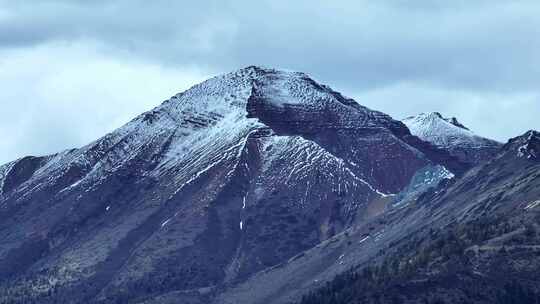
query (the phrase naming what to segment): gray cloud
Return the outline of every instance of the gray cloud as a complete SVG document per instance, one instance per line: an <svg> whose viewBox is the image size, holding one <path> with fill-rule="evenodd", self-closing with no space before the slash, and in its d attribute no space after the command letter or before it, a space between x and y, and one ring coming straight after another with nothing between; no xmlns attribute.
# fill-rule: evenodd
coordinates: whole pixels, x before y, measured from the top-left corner
<svg viewBox="0 0 540 304"><path fill-rule="evenodd" d="M48 129L36 118L24 124L13 144L5 140L0 155L0 162L27 153L45 153L74 145L79 145L124 122L128 116L156 104L162 99L204 77L252 64L258 64L303 71L370 106L390 113L398 118L418 112L436 110L460 117L480 133L502 140L527 128L540 128L534 116L540 114L538 81L540 77L540 3L536 1L373 1L198 1L190 4L163 0L149 1L135 0L87 1L45 0L30 2L0 0L0 76L9 80L2 82L0 96L2 111L13 114L13 121L0 123L0 135L7 137L15 132L12 126L25 121L20 102L26 95L36 95L25 103L27 107L47 113L44 117L56 119L58 126L50 125L49 132L56 135L54 139L27 131L37 126ZM60 72L69 85L89 88L85 94L68 88L55 86L45 94L33 84L47 83ZM88 106L89 101L103 108L88 118L79 119L81 113L90 113L96 109ZM107 127L93 128L100 118L117 122ZM94 91L91 85L105 81L108 92ZM143 78L156 89L134 85ZM89 63L98 63L91 73L85 73ZM120 101L128 96L133 99L128 107ZM65 100L65 104L58 106L54 99ZM155 99L148 102L136 96ZM20 66L9 64L20 59ZM28 57L35 61L31 67ZM20 68L28 72L19 74ZM115 102L102 102L107 98Z"/></svg>
<svg viewBox="0 0 540 304"><path fill-rule="evenodd" d="M50 40L96 39L119 52L126 52L162 63L181 65L196 63L227 71L250 63L266 63L273 66L281 65L322 75L337 81L365 88L390 84L400 79L428 81L443 86L498 90L533 89L540 74L540 63L536 52L540 49L540 2L532 0L515 3L506 1L479 2L471 4L457 1L451 6L442 2L417 1L413 8L400 1L383 1L379 2L345 1L334 3L327 1L266 1L250 2L200 1L189 5L175 1L134 1L117 0L87 3L80 1L43 1L36 7L35 3L24 2L7 6L8 16L0 25L0 40L4 46L21 46L35 44Z"/></svg>
<svg viewBox="0 0 540 304"><path fill-rule="evenodd" d="M25 155L47 154L70 148L81 146L113 130L137 115L157 105L166 98L196 83L206 79L209 75L195 68L170 68L138 61L131 58L111 58L100 52L101 46L85 41L80 43L67 43L51 44L20 50L0 51L0 138L0 164Z"/></svg>

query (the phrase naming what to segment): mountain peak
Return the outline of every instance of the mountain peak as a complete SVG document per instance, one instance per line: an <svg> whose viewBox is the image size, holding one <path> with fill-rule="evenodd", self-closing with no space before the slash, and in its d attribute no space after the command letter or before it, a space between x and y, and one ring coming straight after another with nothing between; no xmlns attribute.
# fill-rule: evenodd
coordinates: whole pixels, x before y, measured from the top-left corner
<svg viewBox="0 0 540 304"><path fill-rule="evenodd" d="M439 112L432 112L428 113L422 113L418 115L426 115L426 116L438 118L443 119L443 117L441 113Z"/></svg>
<svg viewBox="0 0 540 304"><path fill-rule="evenodd" d="M279 68L275 68L267 66L259 65L251 65L244 67L230 73L228 74L243 74L247 73L264 74L282 74L301 75L308 76L305 73L297 71Z"/></svg>
<svg viewBox="0 0 540 304"><path fill-rule="evenodd" d="M477 135L458 121L456 117L446 118L439 112L432 112L430 113L422 113L415 116L408 117L402 121L408 127L412 134L420 138L425 141L429 142L440 148L446 149L462 160L468 162L477 163L488 158L499 149L500 143Z"/></svg>
<svg viewBox="0 0 540 304"><path fill-rule="evenodd" d="M260 91L267 87L271 87L267 93L271 93L288 99L281 102L292 104L297 103L301 100L306 102L309 97L318 97L322 98L333 91L325 86L317 83L306 74L301 72L297 72L252 65L224 74L216 76L194 86L187 90L172 97L170 101L186 101L186 99L200 98L202 96L209 96L216 99L220 99L226 103L235 99L242 99L244 106L249 96L256 90Z"/></svg>
<svg viewBox="0 0 540 304"><path fill-rule="evenodd" d="M432 112L430 113L423 113L405 118L403 121L410 130L412 134L417 136L436 145L447 147L464 142L469 142L477 136L454 117L450 118L446 118L438 112Z"/></svg>
<svg viewBox="0 0 540 304"><path fill-rule="evenodd" d="M423 121L427 123L431 121L436 121L441 120L446 122L456 127L466 130L470 131L470 129L464 125L455 117L446 118L439 112L430 112L426 113L421 113L415 116L411 116L406 118L405 120L415 119L418 120Z"/></svg>
<svg viewBox="0 0 540 304"><path fill-rule="evenodd" d="M302 127L309 126L312 131L330 124L353 127L385 127L397 133L402 134L406 133L406 129L403 125L386 114L363 107L355 101L314 80L307 74L300 72L289 71L257 66L249 66L232 72L214 77L192 87L186 91L176 95L164 103L154 111L166 113L167 119L172 117L182 121L186 116L222 117L235 115L238 121L248 119L279 127L286 123L288 127Z"/></svg>

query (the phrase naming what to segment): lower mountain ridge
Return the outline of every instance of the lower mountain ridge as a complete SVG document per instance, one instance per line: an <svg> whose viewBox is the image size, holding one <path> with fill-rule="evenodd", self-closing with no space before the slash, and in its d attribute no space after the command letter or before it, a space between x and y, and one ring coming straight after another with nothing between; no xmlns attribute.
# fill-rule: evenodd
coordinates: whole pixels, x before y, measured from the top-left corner
<svg viewBox="0 0 540 304"><path fill-rule="evenodd" d="M476 165L492 158L499 150L502 145L499 142L476 135L468 128L462 124L454 117L450 118L446 118L436 111L432 113L424 113L404 119L403 122L410 130L412 134L441 148L447 150L453 155L462 161Z"/></svg>
<svg viewBox="0 0 540 304"><path fill-rule="evenodd" d="M540 132L530 131L525 134L510 140L497 155L485 164L472 169L462 178L441 184L438 188L428 191L408 208L389 213L378 219L385 222L384 232L389 240L377 249L379 253L367 263L358 262L329 282L306 295L298 303L304 304L313 303L539 303L540 299L540 226L540 161L534 157L540 150ZM359 250L367 254L369 248Z"/></svg>
<svg viewBox="0 0 540 304"><path fill-rule="evenodd" d="M367 108L302 74L252 66L208 80L176 95L117 130L81 148L41 157L25 157L0 167L0 303L292 303L344 303L422 299L434 301L448 294L448 299L466 299L468 281L502 288L496 299L513 295L503 288L515 288L529 297L537 296L537 233L539 200L538 133L531 131L488 154L474 148L467 152L479 163L456 155L453 144L444 146L412 133L406 125L385 114ZM478 288L478 304L495 299L489 288ZM516 274L498 279L496 266Z"/></svg>

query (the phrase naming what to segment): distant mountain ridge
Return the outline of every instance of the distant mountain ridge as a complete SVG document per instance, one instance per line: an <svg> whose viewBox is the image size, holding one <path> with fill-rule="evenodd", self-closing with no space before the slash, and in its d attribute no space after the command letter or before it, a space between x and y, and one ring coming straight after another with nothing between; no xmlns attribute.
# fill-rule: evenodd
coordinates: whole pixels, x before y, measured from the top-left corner
<svg viewBox="0 0 540 304"><path fill-rule="evenodd" d="M463 125L454 117L450 118L446 118L436 111L431 113L424 113L406 118L402 121L408 127L412 134L441 148L450 151L451 154L457 157L462 161L475 164L482 162L492 157L500 148L502 144L496 141L479 136L475 134L468 128Z"/></svg>

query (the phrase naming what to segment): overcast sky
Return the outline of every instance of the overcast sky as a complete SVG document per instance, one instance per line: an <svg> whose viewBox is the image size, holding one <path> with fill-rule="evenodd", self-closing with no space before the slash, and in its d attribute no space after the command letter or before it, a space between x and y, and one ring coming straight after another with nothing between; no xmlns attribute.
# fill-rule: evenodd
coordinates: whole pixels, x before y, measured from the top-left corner
<svg viewBox="0 0 540 304"><path fill-rule="evenodd" d="M458 1L397 1L316 1L263 1L67 0L38 0L32 1L0 0L0 164L25 155L41 155L83 145L118 127L136 115L157 105L169 97L208 77L250 65L259 65L303 71L364 105L386 112L398 119L421 112L438 111L447 116L455 116L478 134L504 141L529 129L540 129L540 1Z"/></svg>

